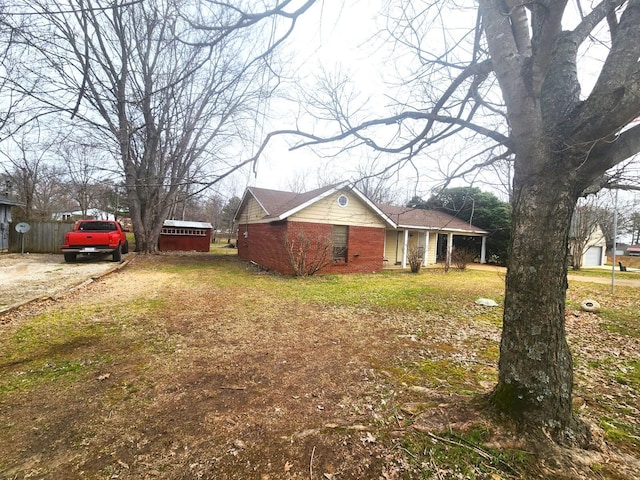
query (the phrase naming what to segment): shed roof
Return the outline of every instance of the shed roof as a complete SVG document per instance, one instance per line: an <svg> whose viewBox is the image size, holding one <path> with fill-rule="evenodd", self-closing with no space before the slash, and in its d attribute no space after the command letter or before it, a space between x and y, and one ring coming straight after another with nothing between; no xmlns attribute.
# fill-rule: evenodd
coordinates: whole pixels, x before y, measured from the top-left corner
<svg viewBox="0 0 640 480"><path fill-rule="evenodd" d="M207 222L186 221L174 220L165 220L163 223L163 227L188 228L192 228L211 229L213 228L212 224Z"/></svg>

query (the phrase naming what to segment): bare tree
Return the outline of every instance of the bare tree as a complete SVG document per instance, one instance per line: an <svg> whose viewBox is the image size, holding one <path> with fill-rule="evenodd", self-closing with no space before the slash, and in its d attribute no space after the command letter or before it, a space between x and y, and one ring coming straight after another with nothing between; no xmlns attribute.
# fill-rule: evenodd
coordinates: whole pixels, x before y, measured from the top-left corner
<svg viewBox="0 0 640 480"><path fill-rule="evenodd" d="M457 153L446 158L448 178L466 178L478 169L505 160L513 161L512 222L499 367L499 380L491 398L496 408L532 431L548 431L558 441L588 442L589 431L572 412L573 364L565 333L565 310L569 227L579 196L607 172L640 151L640 125L631 122L640 115L640 0L562 1L480 0L477 5L465 6L455 1L398 2L389 12L389 30L396 43L396 55L405 47L415 53L413 64L406 66L404 92L387 117L370 119L344 105L341 97L327 98L325 118L333 119L335 135L320 136L312 132L292 132L305 137L298 147L342 142L346 150L361 145L398 156L397 165L415 164L444 142L454 145ZM582 53L596 44L603 52L602 63L593 63ZM587 86L582 71L596 69L593 87ZM580 9L570 18L575 4Z"/></svg>
<svg viewBox="0 0 640 480"><path fill-rule="evenodd" d="M640 245L640 212L636 211L631 216L630 220L630 224L628 230L631 236L631 245Z"/></svg>
<svg viewBox="0 0 640 480"><path fill-rule="evenodd" d="M598 207L593 199L589 199L579 204L574 212L569 233L569 248L572 259L572 264L573 270L579 270L582 268L583 256L589 248L595 245L593 242L601 239L604 234L601 228L601 215L602 209ZM598 237L599 232L602 236Z"/></svg>
<svg viewBox="0 0 640 480"><path fill-rule="evenodd" d="M42 88L32 96L53 109L67 112L75 119L93 126L115 144L123 177L138 251L154 253L163 223L185 185L192 184L191 195L213 184L248 162L234 157L230 145L242 146L246 122L256 118L256 111L263 106L278 83L273 55L276 48L290 32L297 18L313 4L313 0L291 7L291 0L265 2L259 9L250 2L227 3L203 0L169 0L165 2L74 0L15 2L15 18L19 20L25 15L35 20L31 29L24 32L23 39L39 56L43 69L39 70Z"/></svg>
<svg viewBox="0 0 640 480"><path fill-rule="evenodd" d="M77 203L83 217L86 218L89 209L96 206L98 197L102 193L98 186L100 164L101 165L105 164L105 160L100 161L102 152L93 145L78 143L68 141L62 143L59 149L59 153L63 160L66 167L66 171L71 189L70 195Z"/></svg>
<svg viewBox="0 0 640 480"><path fill-rule="evenodd" d="M4 160L2 164L5 176L9 178L18 197L25 204L22 215L25 220L41 220L50 219L52 214L60 203L63 178L63 172L48 162L47 158L51 153L52 147L55 142L50 139L43 141L40 129L35 126L31 128L25 128L19 133L13 135L2 144L4 148L0 149L0 154Z"/></svg>

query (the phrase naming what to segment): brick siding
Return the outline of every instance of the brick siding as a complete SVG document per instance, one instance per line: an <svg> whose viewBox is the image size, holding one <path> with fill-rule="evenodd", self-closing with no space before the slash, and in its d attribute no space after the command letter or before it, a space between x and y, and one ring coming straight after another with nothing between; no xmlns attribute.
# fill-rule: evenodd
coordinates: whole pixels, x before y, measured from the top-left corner
<svg viewBox="0 0 640 480"><path fill-rule="evenodd" d="M289 262L285 247L285 239L288 234L293 239L298 231L303 231L305 236L311 239L327 236L331 237L332 225L326 224L295 222L279 222L268 224L248 224L239 226L237 247L239 256L244 259L252 261L268 269L289 275L295 272ZM385 229L381 228L349 226L347 258L345 262L332 263L322 269L319 273L364 273L381 271L383 266Z"/></svg>

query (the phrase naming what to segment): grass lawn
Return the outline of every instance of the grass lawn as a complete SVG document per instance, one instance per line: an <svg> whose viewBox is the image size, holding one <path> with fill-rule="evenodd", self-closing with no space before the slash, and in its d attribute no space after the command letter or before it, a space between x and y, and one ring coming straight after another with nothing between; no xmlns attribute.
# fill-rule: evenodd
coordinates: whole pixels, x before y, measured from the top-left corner
<svg viewBox="0 0 640 480"><path fill-rule="evenodd" d="M570 281L567 304L567 329L575 363L575 410L593 429L599 449L588 451L543 448L494 417L485 401L496 380L502 310L474 304L480 296L503 302L504 275L496 272L427 269L416 275L395 270L366 275L319 276L301 279L268 274L238 260L233 249L218 248L209 254L138 256L128 267L61 298L31 304L0 316L0 478L111 479L530 479L635 479L640 477L640 361L639 288L618 287L612 297L607 285ZM581 312L578 307L585 298L595 299L603 306L599 315Z"/></svg>
<svg viewBox="0 0 640 480"><path fill-rule="evenodd" d="M577 271L569 269L569 275L574 275L587 276L608 279L612 278L611 266L609 264L608 269L598 268L583 268ZM618 270L620 269L616 267L614 275L615 280L640 280L640 271L630 271L622 272Z"/></svg>

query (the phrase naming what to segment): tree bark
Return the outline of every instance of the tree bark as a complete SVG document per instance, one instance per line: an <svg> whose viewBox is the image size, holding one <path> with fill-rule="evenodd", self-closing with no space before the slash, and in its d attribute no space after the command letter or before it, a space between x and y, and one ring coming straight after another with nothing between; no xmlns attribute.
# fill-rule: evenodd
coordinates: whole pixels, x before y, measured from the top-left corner
<svg viewBox="0 0 640 480"><path fill-rule="evenodd" d="M567 159L557 159L545 163L556 166L555 170L535 175L516 175L514 182L514 201L512 207L512 227L506 286L504 313L499 365L499 382L493 393L493 402L499 411L506 414L524 427L544 428L558 441L583 443L587 432L572 414L573 365L565 330L565 311L569 228L579 193L570 175L565 175L557 166L565 163Z"/></svg>

